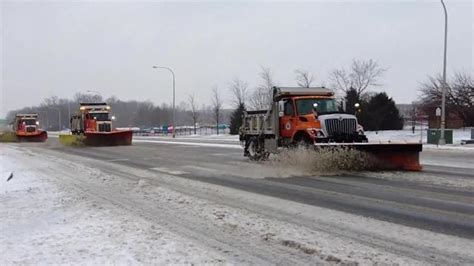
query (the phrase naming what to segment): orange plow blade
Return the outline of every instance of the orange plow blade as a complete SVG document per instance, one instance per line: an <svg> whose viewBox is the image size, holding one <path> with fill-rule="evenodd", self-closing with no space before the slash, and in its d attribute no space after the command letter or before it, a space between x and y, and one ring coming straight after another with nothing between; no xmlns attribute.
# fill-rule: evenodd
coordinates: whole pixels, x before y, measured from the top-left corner
<svg viewBox="0 0 474 266"><path fill-rule="evenodd" d="M316 144L315 147L341 147L358 150L369 154L381 163L385 169L389 169L411 171L421 171L422 167L419 160L419 154L422 150L422 144L418 143L341 143L339 144Z"/></svg>
<svg viewBox="0 0 474 266"><path fill-rule="evenodd" d="M21 142L45 142L47 139L48 138L47 133L46 131L37 131L39 132L31 133L25 133L27 134L21 133L17 133L16 135L20 143Z"/></svg>
<svg viewBox="0 0 474 266"><path fill-rule="evenodd" d="M86 139L85 137L84 144L87 146L113 146L132 145L132 139L133 133L130 129L126 131L122 131L102 132L85 132Z"/></svg>

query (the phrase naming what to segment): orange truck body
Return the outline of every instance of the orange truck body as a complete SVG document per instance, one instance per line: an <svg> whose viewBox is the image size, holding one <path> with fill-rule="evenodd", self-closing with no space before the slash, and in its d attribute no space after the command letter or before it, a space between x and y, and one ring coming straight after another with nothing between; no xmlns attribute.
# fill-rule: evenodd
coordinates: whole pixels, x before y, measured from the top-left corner
<svg viewBox="0 0 474 266"><path fill-rule="evenodd" d="M47 132L39 128L38 114L17 114L13 125L16 135L20 142L42 142L46 141L47 137Z"/></svg>
<svg viewBox="0 0 474 266"><path fill-rule="evenodd" d="M269 153L276 153L279 147L289 147L297 145L313 146L319 148L341 146L361 150L372 154L383 161L398 169L411 170L422 170L419 161L419 154L423 146L419 143L405 143L401 144L391 143L369 143L362 127L358 123L356 116L340 110L333 91L323 87L309 88L273 87L272 101L267 110L244 111L243 121L240 133L240 139L244 147L244 155L253 160L258 160L267 157Z"/></svg>
<svg viewBox="0 0 474 266"><path fill-rule="evenodd" d="M105 146L128 145L132 145L132 137L133 133L132 130L118 130L112 127L112 118L110 116L111 107L105 103L80 103L79 112L73 115L70 120L70 128L73 135L84 135L85 137L84 144L88 146Z"/></svg>

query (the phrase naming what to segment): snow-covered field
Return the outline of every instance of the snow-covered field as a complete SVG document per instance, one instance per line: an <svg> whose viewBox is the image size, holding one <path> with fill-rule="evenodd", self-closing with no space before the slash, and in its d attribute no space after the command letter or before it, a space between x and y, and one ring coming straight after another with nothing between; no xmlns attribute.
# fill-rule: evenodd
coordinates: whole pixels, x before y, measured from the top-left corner
<svg viewBox="0 0 474 266"><path fill-rule="evenodd" d="M73 185L69 187L63 185L67 178L92 178L104 183L100 172L92 169L74 169L67 165L41 158L35 154L2 146L0 157L1 184L0 189L0 219L1 223L0 246L0 264L55 264L72 263L97 265L118 263L123 264L149 263L160 264L218 263L224 261L223 257L204 248L197 243L177 235L157 224L137 216L131 216L129 212L111 203L98 202ZM5 183L6 177L13 173L13 178Z"/></svg>
<svg viewBox="0 0 474 266"><path fill-rule="evenodd" d="M420 129L416 129L414 134L410 129L406 129L402 130L376 131L367 131L365 132L370 142L385 142L389 141L398 142L415 142L419 143L421 140L425 145L427 142L427 133L426 129L420 132ZM221 134L217 135L215 134L213 135L177 135L175 139L190 140L210 140L233 141L237 142L239 139L238 135ZM457 146L460 145L461 141L471 139L471 132L469 127L465 129L457 129L453 130L453 145ZM170 139L172 135L165 136L161 136L135 136L135 138L146 139ZM53 136L57 136L59 132L47 132Z"/></svg>
<svg viewBox="0 0 474 266"><path fill-rule="evenodd" d="M472 244L470 240L417 229L336 211L175 177L151 171L134 169L117 164L89 159L47 150L41 155L19 145L0 144L0 224L0 265L11 264L256 264L317 264L321 263L400 264L417 264L441 259L459 262L448 254L453 254L464 259L474 260L474 252L466 248ZM13 178L6 183L6 177L13 172ZM437 253L441 258L428 257Z"/></svg>

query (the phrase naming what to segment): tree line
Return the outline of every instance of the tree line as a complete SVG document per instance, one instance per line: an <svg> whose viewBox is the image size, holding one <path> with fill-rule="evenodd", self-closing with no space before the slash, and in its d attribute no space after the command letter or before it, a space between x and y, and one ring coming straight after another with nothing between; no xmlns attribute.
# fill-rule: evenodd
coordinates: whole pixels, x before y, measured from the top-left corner
<svg viewBox="0 0 474 266"><path fill-rule="evenodd" d="M126 101L121 100L114 96L104 99L101 95L86 93L76 93L72 99L66 99L53 96L46 98L37 106L23 108L9 111L6 118L9 123L12 123L16 114L21 113L38 113L40 122L42 127L49 130L68 129L70 116L79 110L79 103L96 102L105 102L111 106L112 114L117 119L113 122L115 127L138 127L143 128L167 126L171 126L173 110L171 105L164 103L160 105L156 105L149 101L138 101L134 100ZM182 102L176 106L175 113L177 126L183 126L196 124L202 127L214 127L215 123L213 113L213 109L211 105L199 105L195 100L190 108L186 102ZM228 121L229 111L221 108L219 110L219 121Z"/></svg>
<svg viewBox="0 0 474 266"><path fill-rule="evenodd" d="M382 90L381 80L386 70L374 60L362 60L354 59L347 69L343 67L330 71L328 83L336 90L342 110L342 101L346 101L346 112L357 114L360 124L367 130L386 130L403 128L403 119L396 107L394 100L384 92L374 92L374 89ZM273 73L269 67L261 67L259 75L259 83L252 89L247 82L237 77L233 78L227 85L225 89L230 95L231 110L224 109L225 101L221 90L216 86L211 89L211 96L209 101L200 104L194 95L188 95L186 100L176 105L176 126L194 126L195 133L199 126L216 127L218 133L221 124L230 124L230 134L237 134L241 125L244 110L266 109L270 107L273 87L277 85ZM112 108L113 114L116 118L115 127L152 127L172 124L172 107L167 104L156 105L149 101L124 101L113 96L104 100L101 95L86 93L76 93L72 100L59 98L55 96L46 98L40 105L10 111L7 116L8 121L12 121L16 113L25 113L34 112L38 113L43 124L49 129L55 130L69 127L69 116L78 110L80 102L95 102L106 101ZM463 73L457 73L448 81L447 110L454 112L464 119L467 126L474 126L473 94L473 78L471 74ZM431 112L434 107L440 106L441 96L440 76L429 77L427 81L420 84L421 100L414 104L418 111ZM300 87L310 87L315 86L316 76L303 69L294 70L296 85ZM357 102L359 107L354 107Z"/></svg>
<svg viewBox="0 0 474 266"><path fill-rule="evenodd" d="M474 126L474 73L457 71L450 77L446 80L446 118L448 121L451 117L447 114L453 114L462 119L465 127L470 127ZM426 114L434 115L436 108L441 107L442 89L443 80L441 74L433 76L429 76L426 81L422 82L420 86L421 97L420 100L414 103L414 107Z"/></svg>

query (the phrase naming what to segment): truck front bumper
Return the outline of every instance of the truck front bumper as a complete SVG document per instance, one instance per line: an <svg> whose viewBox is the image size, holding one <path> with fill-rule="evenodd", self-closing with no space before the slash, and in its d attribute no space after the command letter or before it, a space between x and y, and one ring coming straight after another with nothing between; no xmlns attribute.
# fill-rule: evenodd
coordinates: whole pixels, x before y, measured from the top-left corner
<svg viewBox="0 0 474 266"><path fill-rule="evenodd" d="M320 143L361 143L368 142L368 138L364 135L356 134L342 134L340 135L333 136L327 137L316 137L314 140L315 144Z"/></svg>

